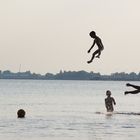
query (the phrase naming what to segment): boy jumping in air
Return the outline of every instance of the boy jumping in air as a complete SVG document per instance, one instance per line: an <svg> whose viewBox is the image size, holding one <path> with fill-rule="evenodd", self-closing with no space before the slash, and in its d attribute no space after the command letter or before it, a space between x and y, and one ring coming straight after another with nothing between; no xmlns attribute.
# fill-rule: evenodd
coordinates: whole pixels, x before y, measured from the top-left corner
<svg viewBox="0 0 140 140"><path fill-rule="evenodd" d="M94 39L93 45L91 47L88 51L89 54L92 48L93 48L95 44L99 47L98 48L92 55L92 56L91 60L87 61L87 63L91 63L95 57L100 58L101 52L104 48L104 47L101 40L97 35L96 37L96 33L93 31L92 31L89 33L90 37ZM96 56L96 54L97 54L97 55Z"/></svg>

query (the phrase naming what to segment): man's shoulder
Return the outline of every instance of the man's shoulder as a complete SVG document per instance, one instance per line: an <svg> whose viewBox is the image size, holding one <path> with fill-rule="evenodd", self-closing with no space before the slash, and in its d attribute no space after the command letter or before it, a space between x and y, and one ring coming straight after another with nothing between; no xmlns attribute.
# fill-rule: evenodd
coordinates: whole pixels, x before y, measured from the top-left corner
<svg viewBox="0 0 140 140"><path fill-rule="evenodd" d="M95 39L97 42L102 40L97 36L96 35Z"/></svg>
<svg viewBox="0 0 140 140"><path fill-rule="evenodd" d="M111 99L109 98L105 98L105 101L109 101Z"/></svg>
<svg viewBox="0 0 140 140"><path fill-rule="evenodd" d="M100 39L100 37L98 36L95 37L96 39Z"/></svg>

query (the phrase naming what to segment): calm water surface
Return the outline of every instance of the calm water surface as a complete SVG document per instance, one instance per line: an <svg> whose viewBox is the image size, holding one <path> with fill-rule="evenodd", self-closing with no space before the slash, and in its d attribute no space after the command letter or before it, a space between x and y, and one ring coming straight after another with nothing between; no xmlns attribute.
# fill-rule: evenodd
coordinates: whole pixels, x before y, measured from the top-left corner
<svg viewBox="0 0 140 140"><path fill-rule="evenodd" d="M25 80L0 80L0 140L119 140L139 140L140 132L140 115L129 115L129 113L140 113L140 94L134 95L125 95L123 94L125 90L132 90L132 88L125 86L126 82L114 81L57 81ZM105 111L106 112L104 104L105 92L108 89L112 91L112 95L116 100L117 105L115 107L115 111L119 113L125 113L123 114L114 114L110 116L106 115ZM26 109L26 119L17 119L16 114L17 110L21 108ZM140 82L130 82L134 84L140 85ZM101 114L95 113L97 112L101 112Z"/></svg>

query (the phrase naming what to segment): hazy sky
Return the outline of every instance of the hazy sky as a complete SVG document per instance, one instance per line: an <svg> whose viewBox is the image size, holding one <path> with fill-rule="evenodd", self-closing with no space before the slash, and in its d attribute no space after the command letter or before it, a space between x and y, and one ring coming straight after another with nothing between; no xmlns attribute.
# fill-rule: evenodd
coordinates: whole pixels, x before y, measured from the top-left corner
<svg viewBox="0 0 140 140"><path fill-rule="evenodd" d="M13 72L18 72L21 63L21 71L29 70L32 72L44 74L48 72L55 73L59 72L61 70L66 70L77 71L81 70L99 72L102 74L109 74L115 72L131 72L133 71L138 73L140 69L140 1L139 0L0 0L0 5L0 70L10 70ZM96 50L96 46L90 54L86 52L91 46L93 42L89 35L90 30L95 30L97 34L102 40L105 48L101 55L101 59L95 59L92 64L87 64L87 61L91 58L92 52Z"/></svg>

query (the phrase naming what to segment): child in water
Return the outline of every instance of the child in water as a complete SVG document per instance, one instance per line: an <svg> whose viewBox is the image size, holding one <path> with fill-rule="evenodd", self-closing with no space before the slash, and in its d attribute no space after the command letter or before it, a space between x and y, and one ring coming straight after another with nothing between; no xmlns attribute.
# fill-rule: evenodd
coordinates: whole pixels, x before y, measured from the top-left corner
<svg viewBox="0 0 140 140"><path fill-rule="evenodd" d="M91 31L89 35L90 35L90 37L94 39L93 45L91 47L88 51L89 54L92 48L93 48L95 44L99 47L98 48L92 55L92 56L91 60L87 61L87 63L91 63L93 60L96 54L98 54L96 57L100 58L101 52L104 48L104 47L101 40L97 35L96 37L96 33L93 31Z"/></svg>
<svg viewBox="0 0 140 140"><path fill-rule="evenodd" d="M114 111L113 104L116 105L115 99L112 97L111 96L111 91L107 90L106 92L107 98L105 98L105 106L107 110L107 112L113 112Z"/></svg>

